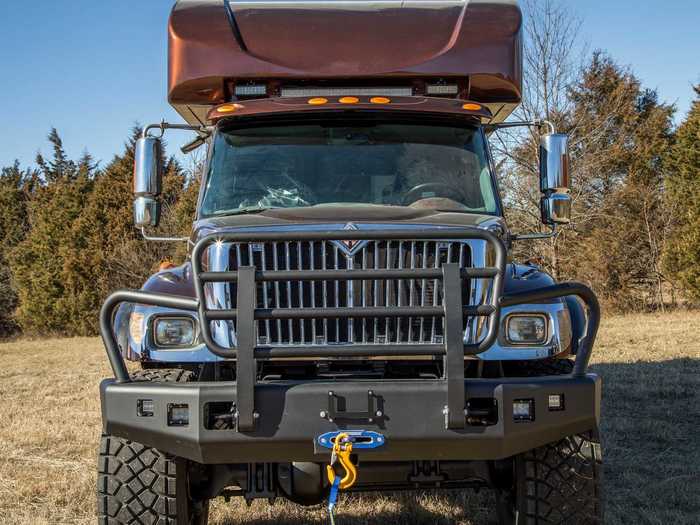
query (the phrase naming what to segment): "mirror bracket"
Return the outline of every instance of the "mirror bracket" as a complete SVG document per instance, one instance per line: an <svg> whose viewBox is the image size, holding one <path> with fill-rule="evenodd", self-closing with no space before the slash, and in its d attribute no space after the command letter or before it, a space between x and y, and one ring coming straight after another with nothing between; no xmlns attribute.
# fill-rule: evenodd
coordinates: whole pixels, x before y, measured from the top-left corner
<svg viewBox="0 0 700 525"><path fill-rule="evenodd" d="M504 122L493 124L487 124L483 126L487 132L492 131L497 131L501 129L505 129L519 127L536 127L541 129L544 127L548 127L548 133L552 134L556 133L556 129L553 123L547 120L534 120L530 121L518 121Z"/></svg>
<svg viewBox="0 0 700 525"><path fill-rule="evenodd" d="M143 238L148 241L163 242L187 242L191 239L188 237L165 237L151 236L146 233L145 227L141 227L140 231Z"/></svg>
<svg viewBox="0 0 700 525"><path fill-rule="evenodd" d="M557 231L556 224L552 224L549 232L543 233L516 234L511 235L511 240L515 242L517 241L536 240L548 239L556 237L558 233Z"/></svg>
<svg viewBox="0 0 700 525"><path fill-rule="evenodd" d="M171 124L164 120L157 124L151 124L143 128L142 136L143 138L147 137L150 131L156 129L160 129L160 134L157 138L162 138L164 135L166 130L170 129L177 130L193 131L205 136L207 136L211 134L214 128L211 126L195 126L183 124Z"/></svg>

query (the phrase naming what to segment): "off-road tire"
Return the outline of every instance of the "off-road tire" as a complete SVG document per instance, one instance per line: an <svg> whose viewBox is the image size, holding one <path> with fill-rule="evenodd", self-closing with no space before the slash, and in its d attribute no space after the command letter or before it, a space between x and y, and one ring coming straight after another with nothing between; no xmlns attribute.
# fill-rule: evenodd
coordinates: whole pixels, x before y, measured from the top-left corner
<svg viewBox="0 0 700 525"><path fill-rule="evenodd" d="M187 460L173 457L139 443L113 436L102 434L98 462L97 507L98 523L102 525L136 524L141 525L206 525L208 518L208 502L194 501L191 497L189 483L189 466ZM195 380L196 376L192 371L176 369L155 369L138 371L132 375L133 381L186 382Z"/></svg>
<svg viewBox="0 0 700 525"><path fill-rule="evenodd" d="M559 524L586 525L603 523L603 510L601 488L602 462L602 452L597 430L567 437L557 442L543 446L516 456L513 461L512 474L504 476L501 470L498 483L504 490L497 490L499 509L499 518L501 525L524 525ZM566 359L546 359L534 361L512 362L508 372L519 377L533 377L567 375L573 371L574 361ZM505 484L503 477L511 478Z"/></svg>
<svg viewBox="0 0 700 525"><path fill-rule="evenodd" d="M603 513L601 487L602 456L599 442L592 432L570 436L559 441L524 453L516 457L514 463L514 485L511 493L501 499L501 503L511 507L501 514L501 523L524 525L560 524L575 525L590 525L603 523Z"/></svg>

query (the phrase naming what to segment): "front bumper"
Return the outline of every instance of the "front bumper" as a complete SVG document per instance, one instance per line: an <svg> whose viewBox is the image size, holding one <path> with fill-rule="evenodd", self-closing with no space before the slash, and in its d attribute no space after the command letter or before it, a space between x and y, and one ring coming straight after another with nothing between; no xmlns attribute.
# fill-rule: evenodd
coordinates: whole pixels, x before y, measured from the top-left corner
<svg viewBox="0 0 700 525"><path fill-rule="evenodd" d="M573 434L595 428L599 423L601 383L597 376L590 374L584 376L567 376L508 379L469 379L465 381L465 407L469 399L494 399L497 406L497 422L489 426L469 426L456 430L447 429L442 409L447 395L446 382L437 380L273 382L258 384L255 389L255 406L260 410L254 431L216 430L207 428L206 415L211 403L235 403L236 384L231 382L171 384L139 382L119 383L114 380L105 380L100 384L104 432L155 447L168 453L206 464L305 461L326 461L329 450L316 446L316 437L329 431L362 429L379 432L387 439L383 447L362 452L362 459L368 461L445 460L494 460L508 457ZM534 421L514 421L513 400L534 400ZM185 426L169 426L167 407L188 405L190 423ZM335 403L353 417L344 419L341 411L332 421L319 415L328 411L330 391ZM381 416L362 418L351 412L359 408L367 411L369 391ZM548 407L548 395L563 394L564 410L551 412ZM138 415L137 405L144 400L152 401L153 415L149 417Z"/></svg>

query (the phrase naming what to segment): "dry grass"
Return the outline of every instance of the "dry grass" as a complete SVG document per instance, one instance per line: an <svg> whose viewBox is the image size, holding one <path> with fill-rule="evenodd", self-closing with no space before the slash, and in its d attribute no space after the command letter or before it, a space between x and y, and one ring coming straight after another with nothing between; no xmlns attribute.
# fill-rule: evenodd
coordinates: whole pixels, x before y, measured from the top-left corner
<svg viewBox="0 0 700 525"><path fill-rule="evenodd" d="M700 440L698 436L700 376L700 313L678 313L663 315L645 315L609 318L604 322L595 357L595 369L604 378L604 401L605 491L608 523L698 523L700 517ZM99 431L98 381L109 374L102 348L97 338L13 342L0 345L0 422L0 523L93 523L95 452ZM344 499L340 505L340 524L490 523L494 521L489 495L479 495L368 497ZM254 525L328 523L322 509L307 510L279 502L271 507L259 502L248 510L243 503L216 501L212 514L212 523Z"/></svg>

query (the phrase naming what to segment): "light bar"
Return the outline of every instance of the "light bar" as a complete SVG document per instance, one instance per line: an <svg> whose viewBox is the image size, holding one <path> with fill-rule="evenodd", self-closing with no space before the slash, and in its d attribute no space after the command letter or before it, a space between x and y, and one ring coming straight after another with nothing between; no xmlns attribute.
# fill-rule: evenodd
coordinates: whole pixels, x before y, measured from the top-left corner
<svg viewBox="0 0 700 525"><path fill-rule="evenodd" d="M246 85L236 85L234 90L235 96L265 96L267 93L267 88L265 84L250 84Z"/></svg>
<svg viewBox="0 0 700 525"><path fill-rule="evenodd" d="M426 87L426 94L431 95L458 95L458 86L455 84L428 84Z"/></svg>
<svg viewBox="0 0 700 525"><path fill-rule="evenodd" d="M413 91L412 87L341 87L317 88L311 87L307 88L289 87L281 87L281 97L285 98L298 97L332 97L355 96L413 96Z"/></svg>

